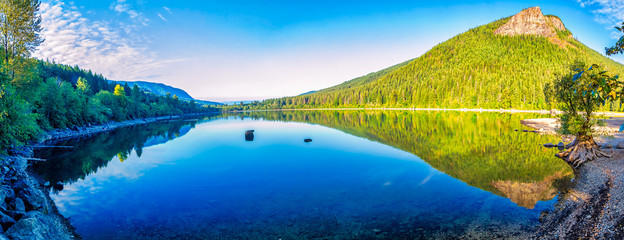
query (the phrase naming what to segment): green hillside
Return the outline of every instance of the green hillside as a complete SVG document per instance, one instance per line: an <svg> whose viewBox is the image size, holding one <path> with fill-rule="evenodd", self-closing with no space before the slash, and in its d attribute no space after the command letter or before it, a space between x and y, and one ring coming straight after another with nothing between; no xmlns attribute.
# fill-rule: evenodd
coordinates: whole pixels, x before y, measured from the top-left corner
<svg viewBox="0 0 624 240"><path fill-rule="evenodd" d="M497 35L493 32L512 18L508 17L488 24L471 29L436 46L418 58L391 67L308 95L266 100L262 104L249 107L264 108L340 107L384 107L463 108L544 109L550 108L543 94L544 84L553 80L557 74L563 74L571 63L578 59L589 64L597 63L613 74L621 75L624 71L624 66L596 52L574 38L568 30L556 30L556 36L548 38L536 35L525 35L513 36ZM552 15L547 18L557 18Z"/></svg>

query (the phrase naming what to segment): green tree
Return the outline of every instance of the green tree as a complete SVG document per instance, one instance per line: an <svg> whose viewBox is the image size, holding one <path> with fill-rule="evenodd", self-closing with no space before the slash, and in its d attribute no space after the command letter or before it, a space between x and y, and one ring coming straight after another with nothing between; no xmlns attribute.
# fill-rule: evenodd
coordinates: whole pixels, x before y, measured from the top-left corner
<svg viewBox="0 0 624 240"><path fill-rule="evenodd" d="M76 89L81 93L85 95L86 95L91 91L91 87L90 86L86 80L85 78L79 77L76 84Z"/></svg>
<svg viewBox="0 0 624 240"><path fill-rule="evenodd" d="M553 84L555 96L561 104L563 112L559 118L561 125L559 130L561 134L571 134L576 136L575 140L567 146L568 150L559 153L555 156L562 158L572 166L576 168L581 166L585 162L590 161L598 157L611 157L599 148L593 138L596 133L594 126L603 125L603 121L597 118L595 114L599 107L604 106L607 102L621 99L624 94L624 82L618 80L618 76L611 76L599 66L595 64L588 68L585 68L585 64L577 61L571 67L569 73L555 80Z"/></svg>
<svg viewBox="0 0 624 240"><path fill-rule="evenodd" d="M619 39L615 44L614 46L605 48L606 54L608 55L619 54L624 53L624 36L623 36L619 38ZM624 21L621 26L616 26L615 28L619 31L623 33L624 33Z"/></svg>
<svg viewBox="0 0 624 240"><path fill-rule="evenodd" d="M26 103L23 99L16 97L15 90L10 84L6 84L6 81L0 80L0 154L3 154L7 148L23 145L24 142L35 137L41 133L41 130L36 121L36 114L31 113L30 105ZM0 78L7 78L4 76L0 76Z"/></svg>
<svg viewBox="0 0 624 240"><path fill-rule="evenodd" d="M125 92L124 87L120 86L122 85L117 84L115 87L114 91L114 95L117 96L124 97L126 96Z"/></svg>
<svg viewBox="0 0 624 240"><path fill-rule="evenodd" d="M13 68L16 64L15 60L24 59L28 58L30 53L44 41L39 34L41 30L41 18L38 12L40 4L39 0L0 0L0 44L4 51L4 64L10 68L10 76L13 76Z"/></svg>

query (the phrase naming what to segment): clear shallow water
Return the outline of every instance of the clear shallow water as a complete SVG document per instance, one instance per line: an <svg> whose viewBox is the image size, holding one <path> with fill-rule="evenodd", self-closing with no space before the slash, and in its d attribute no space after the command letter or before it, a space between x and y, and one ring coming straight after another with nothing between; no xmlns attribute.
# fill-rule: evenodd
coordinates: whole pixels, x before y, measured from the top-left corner
<svg viewBox="0 0 624 240"><path fill-rule="evenodd" d="M124 129L80 141L68 141L61 145L75 145L75 149L48 149L37 154L50 160L34 167L43 178L52 182L61 181L66 184L63 190L55 192L52 197L63 215L70 218L78 233L87 239L318 239L381 238L407 239L420 238L449 238L519 237L534 227L541 212L555 202L557 180L570 173L566 166L548 162L551 153L539 148L538 141L548 141L548 137L512 131L516 119L498 120L508 115L453 114L362 112L300 112L296 113L249 113L244 116L219 116L195 122L189 121L155 124ZM509 142L503 154L482 137L503 135L499 138ZM250 129L255 130L254 141L245 141L244 132ZM441 125L462 126L448 134ZM537 185L543 186L539 193L525 192ZM471 147L452 142L472 145L480 141L476 154ZM492 131L491 123L499 127L499 134ZM465 167L458 163L467 163L477 167ZM303 138L314 139L309 143L304 143ZM426 140L416 132L425 132ZM450 140L443 144L434 139ZM393 131L408 133L406 137ZM432 155L418 157L415 153ZM414 149L426 148L423 153ZM518 174L524 171L532 174Z"/></svg>

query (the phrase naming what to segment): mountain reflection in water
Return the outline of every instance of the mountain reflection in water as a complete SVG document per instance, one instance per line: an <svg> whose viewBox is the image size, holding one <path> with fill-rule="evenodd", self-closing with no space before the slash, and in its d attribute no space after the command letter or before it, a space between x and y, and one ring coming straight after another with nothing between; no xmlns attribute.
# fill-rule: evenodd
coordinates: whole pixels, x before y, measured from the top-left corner
<svg viewBox="0 0 624 240"><path fill-rule="evenodd" d="M520 206L532 209L538 201L552 200L558 193L552 183L557 179L568 180L572 177L572 170L566 163L554 157L556 149L543 148L542 144L559 140L556 136L542 135L530 132L514 131L528 128L519 123L521 119L544 117L543 115L530 114L484 113L451 111L447 112L397 111L269 111L267 112L248 112L236 115L259 119L289 122L303 122L327 126L356 136L365 138L409 152L421 158L433 167L470 185L510 199Z"/></svg>

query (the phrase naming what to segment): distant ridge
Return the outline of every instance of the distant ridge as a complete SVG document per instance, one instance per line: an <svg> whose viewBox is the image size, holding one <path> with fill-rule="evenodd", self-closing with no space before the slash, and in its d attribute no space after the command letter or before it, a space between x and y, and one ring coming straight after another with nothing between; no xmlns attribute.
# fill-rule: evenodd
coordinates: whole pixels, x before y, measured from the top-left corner
<svg viewBox="0 0 624 240"><path fill-rule="evenodd" d="M317 92L316 90L312 90L314 91L310 91L297 95L299 96L311 94Z"/></svg>
<svg viewBox="0 0 624 240"><path fill-rule="evenodd" d="M134 85L138 85L138 87L146 91L150 92L154 94L163 96L169 93L173 96L174 95L178 96L179 99L190 101L190 100L194 100L199 103L210 105L222 105L222 103L195 99L192 97L185 91L181 89L170 86L162 83L158 83L142 81L111 81L123 85L128 84L128 86L133 87Z"/></svg>

